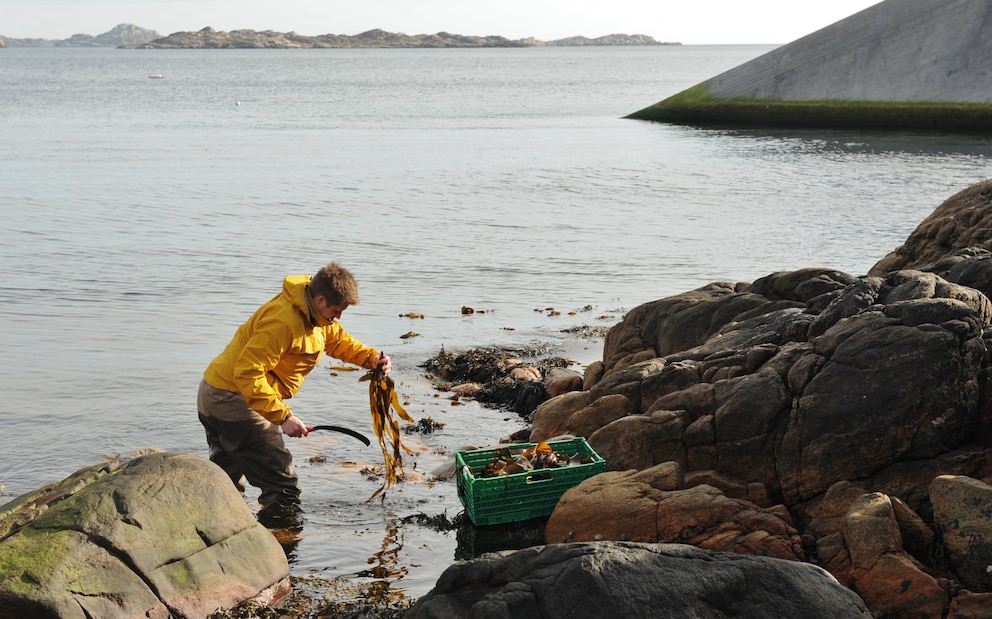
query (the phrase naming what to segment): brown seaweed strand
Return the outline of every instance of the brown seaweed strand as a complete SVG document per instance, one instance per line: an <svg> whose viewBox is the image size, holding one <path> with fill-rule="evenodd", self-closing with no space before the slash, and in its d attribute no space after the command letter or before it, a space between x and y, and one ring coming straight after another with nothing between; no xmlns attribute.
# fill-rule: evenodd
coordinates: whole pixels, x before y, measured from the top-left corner
<svg viewBox="0 0 992 619"><path fill-rule="evenodd" d="M369 381L369 394L373 428L383 454L384 462L384 478L382 486L373 493L366 502L369 502L385 490L394 486L398 478L404 474L401 448L411 453L401 441L399 422L390 414L390 409L394 408L399 416L406 421L413 422L412 418L400 405L394 386L394 382L378 367L367 372L359 381Z"/></svg>

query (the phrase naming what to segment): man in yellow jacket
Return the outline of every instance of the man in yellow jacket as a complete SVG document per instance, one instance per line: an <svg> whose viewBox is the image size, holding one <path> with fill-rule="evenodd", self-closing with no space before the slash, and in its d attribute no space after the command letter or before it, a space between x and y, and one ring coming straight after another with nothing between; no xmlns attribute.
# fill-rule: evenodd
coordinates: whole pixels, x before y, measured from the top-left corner
<svg viewBox="0 0 992 619"><path fill-rule="evenodd" d="M334 262L325 266L312 277L303 275L285 277L281 292L259 308L236 332L230 343L206 368L198 393L198 414L206 432L210 459L224 470L239 489L244 490L246 481L261 490L259 519L265 524L277 525L294 517L299 510L300 491L291 455L281 436L302 437L309 435L306 425L285 402L298 392L306 375L315 368L324 353L343 361L370 369L378 366L388 373L391 365L389 357L361 343L346 332L337 321L348 307L359 302L357 282L351 272Z"/></svg>

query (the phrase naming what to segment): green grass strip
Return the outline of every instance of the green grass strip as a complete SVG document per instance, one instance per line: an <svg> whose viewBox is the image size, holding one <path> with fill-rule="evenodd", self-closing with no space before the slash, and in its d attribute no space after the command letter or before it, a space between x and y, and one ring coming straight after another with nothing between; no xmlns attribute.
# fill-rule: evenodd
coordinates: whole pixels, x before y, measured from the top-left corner
<svg viewBox="0 0 992 619"><path fill-rule="evenodd" d="M791 101L738 98L725 99L713 96L709 91L708 82L704 82L655 104L631 114L625 118L703 126L745 127L820 128L884 130L913 130L973 133L992 133L992 104L958 102L899 102L842 100Z"/></svg>

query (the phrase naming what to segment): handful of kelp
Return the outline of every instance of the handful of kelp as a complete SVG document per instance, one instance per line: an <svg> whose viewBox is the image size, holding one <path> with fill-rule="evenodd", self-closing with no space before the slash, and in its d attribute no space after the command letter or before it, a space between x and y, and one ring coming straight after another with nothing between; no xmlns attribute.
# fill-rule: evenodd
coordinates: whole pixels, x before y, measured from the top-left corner
<svg viewBox="0 0 992 619"><path fill-rule="evenodd" d="M385 490L394 486L397 479L404 474L401 449L413 453L401 443L399 423L391 414L390 410L395 409L400 418L413 423L413 418L402 408L394 388L394 382L378 367L367 372L359 381L369 381L370 407L373 420L373 428L384 456L384 484L370 496L367 503Z"/></svg>
<svg viewBox="0 0 992 619"><path fill-rule="evenodd" d="M558 468L586 463L591 460L577 453L569 456L553 450L548 443L543 441L521 451L512 452L510 448L496 448L494 460L486 464L481 474L482 478L494 477L550 468Z"/></svg>

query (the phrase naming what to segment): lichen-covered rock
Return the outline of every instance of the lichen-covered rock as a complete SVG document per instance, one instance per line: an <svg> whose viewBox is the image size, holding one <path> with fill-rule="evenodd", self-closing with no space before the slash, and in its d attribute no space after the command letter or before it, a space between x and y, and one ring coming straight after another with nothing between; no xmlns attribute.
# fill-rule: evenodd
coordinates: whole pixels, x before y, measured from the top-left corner
<svg viewBox="0 0 992 619"><path fill-rule="evenodd" d="M84 468L63 481L27 494L0 508L0 618L75 619L130 617L203 618L219 608L230 608L247 600L271 605L289 591L289 571L285 553L270 532L260 525L226 475L210 461L196 456L158 452Z"/></svg>

